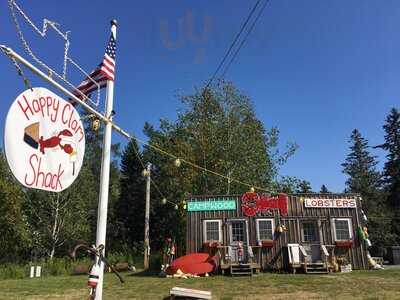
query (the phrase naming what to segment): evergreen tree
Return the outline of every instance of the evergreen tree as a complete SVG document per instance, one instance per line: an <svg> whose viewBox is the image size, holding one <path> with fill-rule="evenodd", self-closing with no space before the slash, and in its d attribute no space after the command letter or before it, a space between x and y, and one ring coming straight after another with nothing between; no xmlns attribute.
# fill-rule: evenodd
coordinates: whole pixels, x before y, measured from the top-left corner
<svg viewBox="0 0 400 300"><path fill-rule="evenodd" d="M366 213L370 221L368 225L370 237L373 245L372 252L376 255L382 255L384 248L390 244L392 237L390 233L390 226L389 215L385 203L385 197L381 187L381 174L376 169L377 164L376 157L370 154L369 150L368 141L364 139L358 130L354 129L349 140L350 146L350 152L347 156L345 161L342 165L344 173L348 175L346 182L346 191L360 194L362 198L362 208Z"/></svg>
<svg viewBox="0 0 400 300"><path fill-rule="evenodd" d="M122 155L120 173L121 171L120 182L120 194L118 199L114 206L115 216L115 220L117 227L117 237L120 245L115 245L115 248L121 247L125 247L131 250L139 243L143 242L144 235L145 193L145 180L142 175L143 167L140 161L141 155L137 144L135 140L131 139L127 145Z"/></svg>
<svg viewBox="0 0 400 300"><path fill-rule="evenodd" d="M323 184L321 187L320 192L320 193L325 194L330 193L330 192L327 187Z"/></svg>
<svg viewBox="0 0 400 300"><path fill-rule="evenodd" d="M354 193L358 193L363 196L367 213L369 209L375 209L377 205L381 205L383 203L376 197L380 186L380 173L375 169L378 163L376 160L376 156L372 156L369 151L368 141L361 136L360 132L356 128L352 132L349 143L351 144L349 153L344 163L342 164L343 172L349 176L346 182L347 191ZM365 201L369 201L372 203L366 203Z"/></svg>
<svg viewBox="0 0 400 300"><path fill-rule="evenodd" d="M397 109L393 108L390 112L383 127L385 132L385 143L377 147L384 149L388 152L386 156L387 161L385 162L383 174L384 175L383 180L388 196L388 204L394 215L393 222L392 220L393 231L396 236L396 242L400 243L400 166L400 113Z"/></svg>
<svg viewBox="0 0 400 300"><path fill-rule="evenodd" d="M301 180L298 184L298 186L296 190L297 193L312 193L312 189L311 184L310 182L305 180Z"/></svg>

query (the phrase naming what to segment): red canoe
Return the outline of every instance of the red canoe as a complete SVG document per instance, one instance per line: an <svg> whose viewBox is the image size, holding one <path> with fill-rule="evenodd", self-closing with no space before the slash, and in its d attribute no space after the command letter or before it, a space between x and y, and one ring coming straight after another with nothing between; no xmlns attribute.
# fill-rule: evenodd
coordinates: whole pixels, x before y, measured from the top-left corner
<svg viewBox="0 0 400 300"><path fill-rule="evenodd" d="M209 273L213 271L215 266L213 263L209 262L211 258L208 253L193 253L178 258L173 261L170 267L167 268L166 273L169 274L174 274L179 269L184 273L189 273L195 275L202 275L206 273Z"/></svg>

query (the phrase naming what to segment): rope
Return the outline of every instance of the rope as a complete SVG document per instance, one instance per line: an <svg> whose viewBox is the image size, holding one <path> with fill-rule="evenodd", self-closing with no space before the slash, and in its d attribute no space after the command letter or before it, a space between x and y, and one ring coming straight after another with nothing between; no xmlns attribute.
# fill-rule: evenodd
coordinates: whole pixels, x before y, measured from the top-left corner
<svg viewBox="0 0 400 300"><path fill-rule="evenodd" d="M25 75L22 69L19 65L15 58L14 57L10 57L11 60L17 70L18 75L22 77L23 79L23 81L26 87L32 91L33 91L32 85L31 84L29 80ZM1 49L3 53L6 53L4 49L3 48Z"/></svg>
<svg viewBox="0 0 400 300"><path fill-rule="evenodd" d="M72 88L74 92L78 92L82 98L88 101L94 105L98 106L100 99L100 85L91 77L68 56L68 52L70 44L68 37L69 31L63 33L59 30L57 26L60 25L55 22L45 19L43 21L43 29L41 30L36 26L18 5L14 0L8 0L9 8L11 12L16 29L24 49L33 60L40 66L46 70L49 74L53 74L59 79L66 84ZM47 65L34 54L29 46L28 42L26 40L22 31L16 15L15 9L23 18L34 30L37 33L42 37L45 37L49 26L54 30L55 30L57 34L61 36L65 42L64 52L63 69L63 74L61 75L59 74ZM96 102L89 97L84 94L79 90L76 89L75 85L69 82L66 77L68 60L76 67L97 86L97 97Z"/></svg>

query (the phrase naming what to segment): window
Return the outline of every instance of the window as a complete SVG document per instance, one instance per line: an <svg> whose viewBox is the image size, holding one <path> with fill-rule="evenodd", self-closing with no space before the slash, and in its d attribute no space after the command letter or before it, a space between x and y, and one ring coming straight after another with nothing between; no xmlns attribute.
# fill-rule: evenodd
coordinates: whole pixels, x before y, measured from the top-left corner
<svg viewBox="0 0 400 300"><path fill-rule="evenodd" d="M222 242L222 231L221 227L222 221L220 220L204 220L203 222L204 242L215 241Z"/></svg>
<svg viewBox="0 0 400 300"><path fill-rule="evenodd" d="M352 232L351 219L345 218L335 218L337 219L333 219L332 224L333 222L333 229L335 241L347 241L352 239Z"/></svg>
<svg viewBox="0 0 400 300"><path fill-rule="evenodd" d="M242 221L238 221L240 222L232 222L231 227L231 236L232 234L231 240L232 242L241 241L245 241L245 223Z"/></svg>
<svg viewBox="0 0 400 300"><path fill-rule="evenodd" d="M303 242L316 242L319 240L318 235L318 229L317 222L313 221L309 221L305 222L302 222L302 234Z"/></svg>
<svg viewBox="0 0 400 300"><path fill-rule="evenodd" d="M259 241L266 240L273 240L274 236L274 220L272 219L258 219L256 220L257 232L257 238Z"/></svg>

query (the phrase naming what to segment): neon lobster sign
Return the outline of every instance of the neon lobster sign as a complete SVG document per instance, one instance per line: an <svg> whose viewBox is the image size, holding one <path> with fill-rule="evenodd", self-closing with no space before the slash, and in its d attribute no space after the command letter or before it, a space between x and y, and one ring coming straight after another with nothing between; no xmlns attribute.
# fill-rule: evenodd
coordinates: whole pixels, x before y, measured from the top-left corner
<svg viewBox="0 0 400 300"><path fill-rule="evenodd" d="M273 196L259 195L257 193L249 192L242 195L242 212L247 216L254 216L258 213L267 211L273 209L279 209L281 215L283 216L287 215L288 209L287 203L288 199L287 195L282 193L277 196Z"/></svg>

